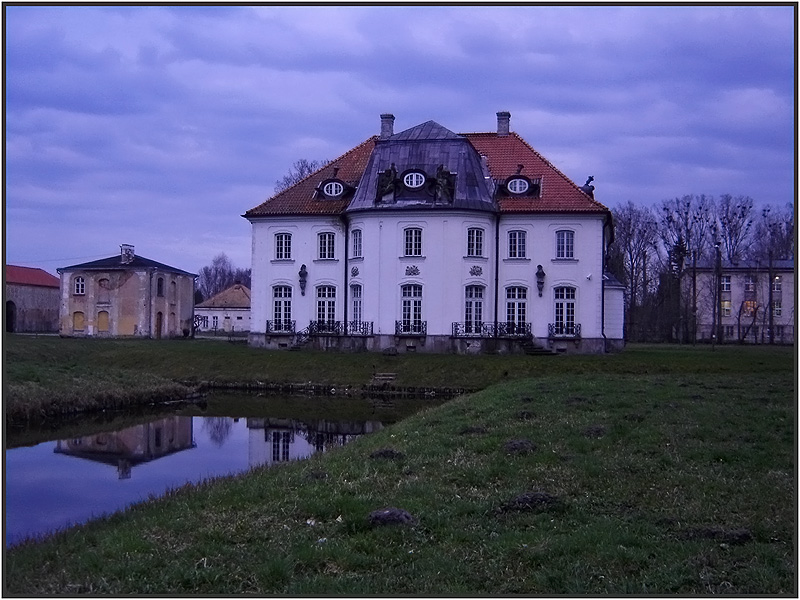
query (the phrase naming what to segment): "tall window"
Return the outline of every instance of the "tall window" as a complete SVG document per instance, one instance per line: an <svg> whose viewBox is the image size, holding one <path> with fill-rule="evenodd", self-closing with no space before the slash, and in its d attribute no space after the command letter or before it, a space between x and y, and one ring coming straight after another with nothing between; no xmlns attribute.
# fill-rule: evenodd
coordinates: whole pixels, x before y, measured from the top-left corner
<svg viewBox="0 0 800 600"><path fill-rule="evenodd" d="M273 462L284 462L289 460L289 451L291 439L291 432L286 432L272 431L272 458Z"/></svg>
<svg viewBox="0 0 800 600"><path fill-rule="evenodd" d="M422 286L415 284L402 285L402 328L404 332L417 333L422 333Z"/></svg>
<svg viewBox="0 0 800 600"><path fill-rule="evenodd" d="M163 297L164 295L164 281L163 277L158 277L157 280L157 296L159 297Z"/></svg>
<svg viewBox="0 0 800 600"><path fill-rule="evenodd" d="M317 289L317 319L318 323L323 324L331 323L335 321L335 306L336 288L333 286L319 286Z"/></svg>
<svg viewBox="0 0 800 600"><path fill-rule="evenodd" d="M782 314L782 305L781 301L773 301L773 316L781 316Z"/></svg>
<svg viewBox="0 0 800 600"><path fill-rule="evenodd" d="M569 287L557 287L554 292L555 296L555 326L557 334L568 335L575 335L575 288Z"/></svg>
<svg viewBox="0 0 800 600"><path fill-rule="evenodd" d="M722 316L731 316L732 304L731 300L721 300L721 312Z"/></svg>
<svg viewBox="0 0 800 600"><path fill-rule="evenodd" d="M290 286L275 286L273 289L273 309L274 331L292 331L291 323L292 313L291 307L292 289Z"/></svg>
<svg viewBox="0 0 800 600"><path fill-rule="evenodd" d="M782 277L780 276L775 276L772 283L772 291L775 293L781 293L782 291Z"/></svg>
<svg viewBox="0 0 800 600"><path fill-rule="evenodd" d="M756 277L751 275L745 276L744 291L747 292L755 292L756 281Z"/></svg>
<svg viewBox="0 0 800 600"><path fill-rule="evenodd" d="M335 234L330 232L323 232L318 235L319 247L318 259L331 259L335 258L334 250L335 248Z"/></svg>
<svg viewBox="0 0 800 600"><path fill-rule="evenodd" d="M506 317L508 333L513 334L523 331L527 317L526 302L527 304L527 288L523 287L509 287L506 291Z"/></svg>
<svg viewBox="0 0 800 600"><path fill-rule="evenodd" d="M360 325L362 318L362 286L357 284L351 285L352 311L352 320L356 326Z"/></svg>
<svg viewBox="0 0 800 600"><path fill-rule="evenodd" d="M508 258L526 258L526 231L510 231L508 234Z"/></svg>
<svg viewBox="0 0 800 600"><path fill-rule="evenodd" d="M351 258L362 258L362 232L360 229L356 229L351 232L352 251Z"/></svg>
<svg viewBox="0 0 800 600"><path fill-rule="evenodd" d="M290 233L277 233L275 236L275 260L287 260L291 259L291 243L292 237Z"/></svg>
<svg viewBox="0 0 800 600"><path fill-rule="evenodd" d="M484 286L467 286L465 289L465 306L464 311L465 333L480 333L482 328L483 320L483 306Z"/></svg>
<svg viewBox="0 0 800 600"><path fill-rule="evenodd" d="M731 290L731 276L727 275L723 275L722 277L721 275L721 291L726 292L730 292Z"/></svg>
<svg viewBox="0 0 800 600"><path fill-rule="evenodd" d="M556 259L570 259L574 258L574 232L569 230L560 230L556 232Z"/></svg>
<svg viewBox="0 0 800 600"><path fill-rule="evenodd" d="M85 295L85 278L79 276L74 279L74 295Z"/></svg>
<svg viewBox="0 0 800 600"><path fill-rule="evenodd" d="M405 256L422 256L422 229L418 228L408 228L404 230L404 252Z"/></svg>
<svg viewBox="0 0 800 600"><path fill-rule="evenodd" d="M467 231L467 256L474 257L483 257L483 246L484 230L480 228L469 228Z"/></svg>

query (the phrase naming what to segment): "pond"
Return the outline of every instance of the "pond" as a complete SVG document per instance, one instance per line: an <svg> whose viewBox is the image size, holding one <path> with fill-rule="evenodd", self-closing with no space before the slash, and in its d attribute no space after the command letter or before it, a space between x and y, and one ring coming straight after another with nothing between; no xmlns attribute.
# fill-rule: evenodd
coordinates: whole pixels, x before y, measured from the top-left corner
<svg viewBox="0 0 800 600"><path fill-rule="evenodd" d="M167 490L210 478L243 472L254 467L301 459L339 447L358 437L375 431L430 404L416 401L342 400L295 398L240 398L229 396L213 398L201 405L184 406L167 412L162 408L149 414L116 414L98 423L96 417L68 424L54 431L14 432L9 436L5 453L5 518L6 548L30 537L37 537L123 509L134 503L163 495ZM30 445L14 447L14 438Z"/></svg>

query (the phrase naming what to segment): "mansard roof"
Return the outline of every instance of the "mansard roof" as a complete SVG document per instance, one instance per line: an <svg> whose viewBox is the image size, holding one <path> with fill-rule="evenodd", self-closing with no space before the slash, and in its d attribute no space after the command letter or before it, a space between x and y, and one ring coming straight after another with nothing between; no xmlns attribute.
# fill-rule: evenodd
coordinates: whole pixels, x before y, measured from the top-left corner
<svg viewBox="0 0 800 600"><path fill-rule="evenodd" d="M465 137L454 133L433 121L429 121L377 142L354 196L347 209L349 211L384 209L397 210L445 207L454 209L495 211L492 193L478 154ZM417 192L405 188L400 182L404 173L412 170L422 173L428 182L424 190ZM450 188L443 193L437 181L444 176L448 179ZM387 199L381 197L381 186L387 184L393 188Z"/></svg>
<svg viewBox="0 0 800 600"><path fill-rule="evenodd" d="M545 213L610 214L608 209L583 188L577 185L515 133L478 133L456 134L432 120L397 133L385 136L373 136L291 187L271 197L242 216L249 219L270 216L338 215L349 211L443 208L522 214ZM410 170L420 171L425 176L427 196L420 191L415 194L401 185L403 173ZM505 183L515 175L527 178L531 183L532 196L503 194ZM326 197L321 191L324 183L335 180L343 184L345 192L337 197ZM442 181L449 182L450 188L445 195L438 194ZM382 197L381 192L388 183L394 183L393 192Z"/></svg>

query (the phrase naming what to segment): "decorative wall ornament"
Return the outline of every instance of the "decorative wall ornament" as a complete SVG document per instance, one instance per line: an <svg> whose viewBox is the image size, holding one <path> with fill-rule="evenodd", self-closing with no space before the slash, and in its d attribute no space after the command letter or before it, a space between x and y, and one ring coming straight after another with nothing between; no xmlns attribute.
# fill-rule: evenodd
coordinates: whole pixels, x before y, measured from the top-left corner
<svg viewBox="0 0 800 600"><path fill-rule="evenodd" d="M482 275L482 267L477 265L475 265L470 268L469 274L472 276L478 276Z"/></svg>
<svg viewBox="0 0 800 600"><path fill-rule="evenodd" d="M407 276L417 276L420 274L420 270L416 265L413 265L406 267L405 274Z"/></svg>
<svg viewBox="0 0 800 600"><path fill-rule="evenodd" d="M537 265L537 270L536 274L537 282L538 294L540 298L542 295L544 284L544 279L546 275L543 270L542 265Z"/></svg>
<svg viewBox="0 0 800 600"><path fill-rule="evenodd" d="M353 266L351 269L351 277L357 277L359 273L359 270L357 266Z"/></svg>
<svg viewBox="0 0 800 600"><path fill-rule="evenodd" d="M301 295L303 296L305 295L305 291L308 273L305 263L304 265L303 263L298 274L299 276L299 283L301 291Z"/></svg>

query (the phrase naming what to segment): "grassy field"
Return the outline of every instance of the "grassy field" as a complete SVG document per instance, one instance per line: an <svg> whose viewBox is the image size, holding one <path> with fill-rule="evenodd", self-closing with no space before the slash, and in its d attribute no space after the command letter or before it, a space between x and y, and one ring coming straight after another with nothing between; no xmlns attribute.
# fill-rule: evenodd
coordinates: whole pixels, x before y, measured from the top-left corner
<svg viewBox="0 0 800 600"><path fill-rule="evenodd" d="M271 353L214 342L112 343L77 340L71 360L78 371L104 353L108 365L131 374L143 370L162 380L212 377L234 379L312 380L346 384L366 383L373 370L398 372L398 383L406 385L459 385L483 389L421 413L333 452L304 461L186 487L118 514L8 551L3 568L6 594L269 594L324 595L693 594L796 595L795 358L792 348L642 346L614 356L506 357L406 356ZM6 368L18 386L23 362L36 371L36 354L49 356L49 370L64 368L57 338L39 348L29 339L7 349ZM406 510L410 522L388 526L369 522L370 512L389 507Z"/></svg>

